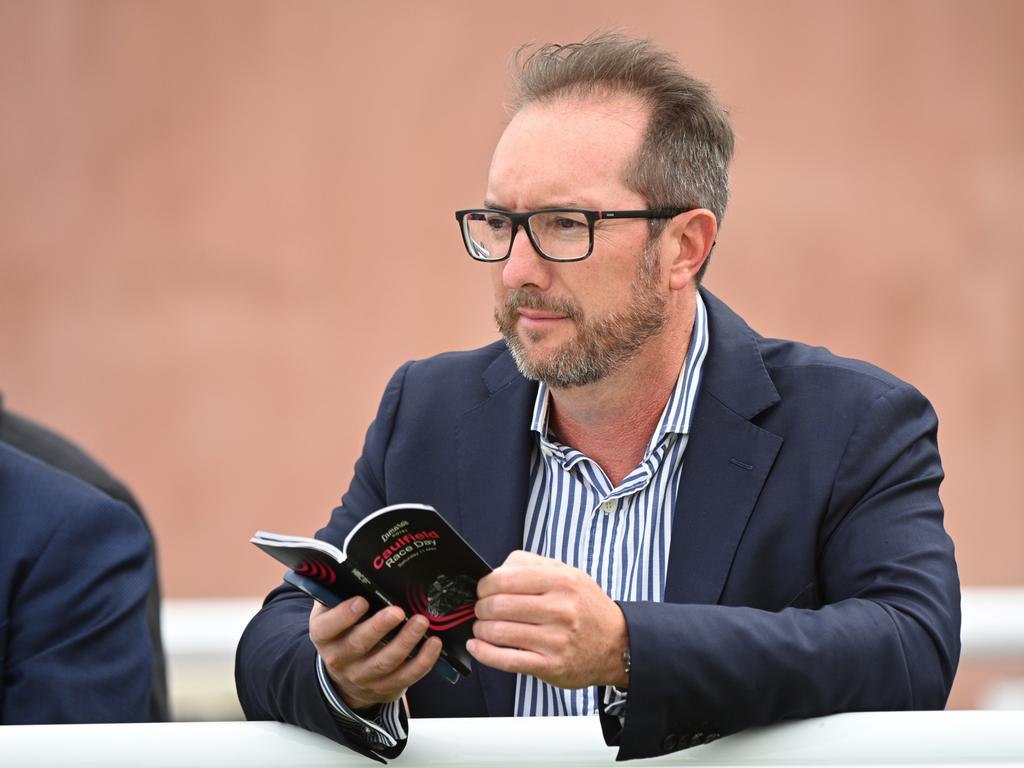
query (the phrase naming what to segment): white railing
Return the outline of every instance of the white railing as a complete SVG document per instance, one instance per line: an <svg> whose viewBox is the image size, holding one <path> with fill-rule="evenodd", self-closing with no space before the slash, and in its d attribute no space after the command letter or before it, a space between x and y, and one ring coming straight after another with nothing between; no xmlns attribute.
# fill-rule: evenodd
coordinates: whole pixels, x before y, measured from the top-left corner
<svg viewBox="0 0 1024 768"><path fill-rule="evenodd" d="M997 587L987 588L975 587L964 589L962 597L962 608L963 618L961 634L962 644L962 661L990 660L1024 660L1024 587Z"/></svg>
<svg viewBox="0 0 1024 768"><path fill-rule="evenodd" d="M223 720L242 719L243 715L235 693L234 676L234 654L239 639L245 627L261 606L261 599L218 599L165 599L162 606L161 623L167 666L168 689L172 717L177 720Z"/></svg>
<svg viewBox="0 0 1024 768"><path fill-rule="evenodd" d="M173 711L177 719L222 720L241 717L233 682L233 658L238 639L247 622L260 607L260 599L234 599L165 600L163 615L164 643L168 658L169 682ZM964 590L962 603L963 621L961 636L963 642L962 661L1024 661L1024 588L971 588Z"/></svg>
<svg viewBox="0 0 1024 768"><path fill-rule="evenodd" d="M686 767L762 766L925 767L1021 766L1024 762L1024 712L943 712L851 713L749 730L700 747L644 760L643 764ZM344 768L374 765L369 760L311 732L276 723L229 722L115 725L11 726L0 728L0 763L7 768L62 768L81 765L116 766L264 767L293 766ZM546 768L584 768L615 765L615 749L604 746L597 718L499 718L470 720L447 719L412 721L409 745L396 764L404 768L480 768Z"/></svg>

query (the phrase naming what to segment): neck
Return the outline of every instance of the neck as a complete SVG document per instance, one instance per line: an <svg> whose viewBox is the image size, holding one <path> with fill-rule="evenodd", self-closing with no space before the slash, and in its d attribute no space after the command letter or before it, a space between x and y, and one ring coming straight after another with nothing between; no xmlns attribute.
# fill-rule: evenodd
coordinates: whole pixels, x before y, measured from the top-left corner
<svg viewBox="0 0 1024 768"><path fill-rule="evenodd" d="M693 323L692 311L687 322L669 326L662 333L648 341L638 355L619 370L595 383L579 387L551 388L549 425L562 443L581 451L600 466L615 487L640 463L678 379L688 349Z"/></svg>

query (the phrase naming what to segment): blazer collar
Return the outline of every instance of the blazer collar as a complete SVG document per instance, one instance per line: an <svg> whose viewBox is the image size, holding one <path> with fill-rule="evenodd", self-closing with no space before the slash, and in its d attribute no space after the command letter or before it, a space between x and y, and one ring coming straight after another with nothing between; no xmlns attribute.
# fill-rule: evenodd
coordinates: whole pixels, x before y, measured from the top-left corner
<svg viewBox="0 0 1024 768"><path fill-rule="evenodd" d="M708 313L710 348L704 365L701 394L710 393L724 405L745 419L751 419L779 401L780 397L767 371L757 343L759 336L730 308L706 289L700 288Z"/></svg>
<svg viewBox="0 0 1024 768"><path fill-rule="evenodd" d="M720 300L701 289L709 314L710 347L686 452L674 520L664 595L667 602L715 604L720 600L736 550L758 498L783 442L782 437L753 424L751 419L781 401L778 392L770 378L757 345L757 335Z"/></svg>

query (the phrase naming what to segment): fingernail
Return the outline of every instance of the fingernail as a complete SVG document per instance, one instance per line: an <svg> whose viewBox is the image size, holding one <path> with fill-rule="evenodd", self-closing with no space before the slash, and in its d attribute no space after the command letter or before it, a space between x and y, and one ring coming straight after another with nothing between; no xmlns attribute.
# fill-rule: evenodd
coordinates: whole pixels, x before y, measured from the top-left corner
<svg viewBox="0 0 1024 768"><path fill-rule="evenodd" d="M399 606L394 606L394 610L392 612L392 617L395 622L399 622L403 621L406 617L405 613Z"/></svg>
<svg viewBox="0 0 1024 768"><path fill-rule="evenodd" d="M354 613L360 613L366 609L367 605L366 600L360 597L356 597L351 603L350 606L350 610Z"/></svg>

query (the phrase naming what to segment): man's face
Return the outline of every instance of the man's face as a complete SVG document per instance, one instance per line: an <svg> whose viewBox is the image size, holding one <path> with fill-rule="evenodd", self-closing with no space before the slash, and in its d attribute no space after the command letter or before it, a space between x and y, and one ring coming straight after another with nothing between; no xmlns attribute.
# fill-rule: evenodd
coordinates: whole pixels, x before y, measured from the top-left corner
<svg viewBox="0 0 1024 768"><path fill-rule="evenodd" d="M593 255L581 262L557 263L542 259L533 249L524 232L518 232L509 259L491 266L495 293L495 319L523 375L558 387L579 386L597 381L619 369L636 355L647 339L661 331L666 321L666 291L662 279L658 241L648 242L648 224L642 220L621 220L596 224ZM527 106L513 118L495 149L490 170L486 206L516 211L569 207L603 210L646 208L645 200L622 183L624 169L639 147L647 119L647 109L631 97L571 99Z"/></svg>

